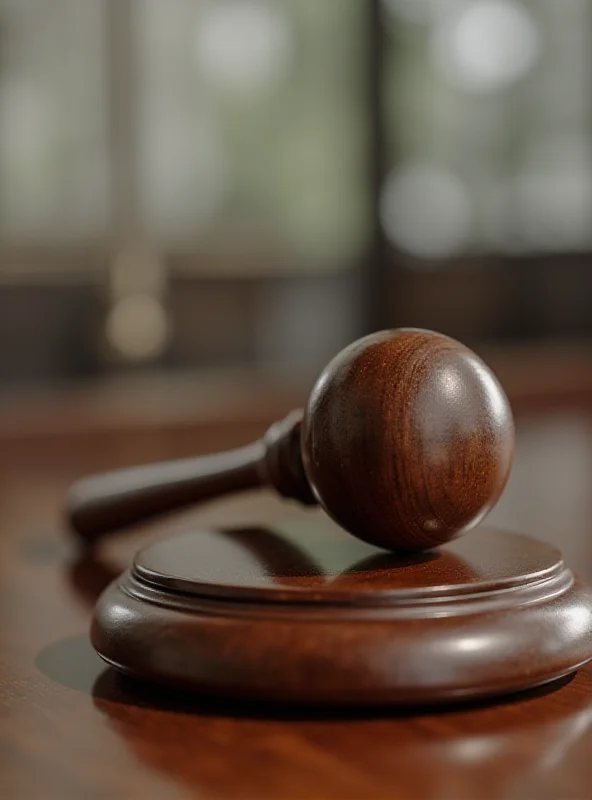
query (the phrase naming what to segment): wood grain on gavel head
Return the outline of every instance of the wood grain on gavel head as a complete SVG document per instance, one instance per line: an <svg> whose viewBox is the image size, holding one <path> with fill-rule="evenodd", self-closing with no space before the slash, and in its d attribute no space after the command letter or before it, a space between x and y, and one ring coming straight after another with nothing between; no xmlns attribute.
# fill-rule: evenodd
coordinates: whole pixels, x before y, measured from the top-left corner
<svg viewBox="0 0 592 800"><path fill-rule="evenodd" d="M334 519L353 534L376 545L403 550L417 550L441 544L478 523L496 503L508 479L513 454L514 428L510 408L504 393L491 371L472 351L448 337L424 330L405 329L372 334L344 349L324 370L311 393L305 412L302 433L302 453L306 475L317 499Z"/></svg>
<svg viewBox="0 0 592 800"><path fill-rule="evenodd" d="M72 526L88 542L118 527L189 504L260 486L273 486L281 495L307 503L319 502L332 517L355 536L384 548L405 551L419 550L440 545L479 522L497 501L508 478L514 446L514 428L509 404L496 378L473 352L446 336L423 330L403 329L373 334L347 347L326 367L313 388L303 417L299 411L271 427L263 440L233 452L129 469L78 481L70 493L69 514Z"/></svg>

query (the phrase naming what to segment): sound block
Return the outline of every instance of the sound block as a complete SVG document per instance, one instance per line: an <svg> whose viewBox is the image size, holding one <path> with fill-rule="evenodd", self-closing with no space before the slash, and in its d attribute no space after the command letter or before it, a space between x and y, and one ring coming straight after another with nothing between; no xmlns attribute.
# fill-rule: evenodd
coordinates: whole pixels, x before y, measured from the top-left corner
<svg viewBox="0 0 592 800"><path fill-rule="evenodd" d="M399 557L360 542L321 516L304 521L290 520L274 529L197 530L152 544L138 554L131 569L107 588L98 603L91 631L92 644L106 662L131 676L213 695L251 700L330 705L411 704L498 695L539 685L568 674L592 657L592 592L564 566L559 552L552 546L521 535L482 528L439 549L413 557Z"/></svg>

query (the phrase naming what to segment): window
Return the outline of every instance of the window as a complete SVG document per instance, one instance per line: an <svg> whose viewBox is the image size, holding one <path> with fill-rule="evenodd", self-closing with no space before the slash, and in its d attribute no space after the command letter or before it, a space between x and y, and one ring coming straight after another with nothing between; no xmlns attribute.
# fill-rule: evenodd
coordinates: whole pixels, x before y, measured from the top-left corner
<svg viewBox="0 0 592 800"><path fill-rule="evenodd" d="M382 198L382 215L387 234L396 247L421 259L447 258L463 253L484 252L498 254L581 252L592 246L592 96L588 88L592 69L592 5L585 0L473 0L467 3L444 0L383 0L391 42L386 75L386 105L391 142L391 163Z"/></svg>
<svg viewBox="0 0 592 800"><path fill-rule="evenodd" d="M108 192L110 172L107 129L104 60L105 47L102 5L86 0L52 0L51 4L38 0L0 1L0 234L4 241L73 241L104 236L108 223Z"/></svg>

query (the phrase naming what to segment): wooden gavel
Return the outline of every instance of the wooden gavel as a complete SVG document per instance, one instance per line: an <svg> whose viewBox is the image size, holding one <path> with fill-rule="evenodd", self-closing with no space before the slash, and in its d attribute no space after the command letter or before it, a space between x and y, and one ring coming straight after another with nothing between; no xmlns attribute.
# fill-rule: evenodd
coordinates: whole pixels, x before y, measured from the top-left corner
<svg viewBox="0 0 592 800"><path fill-rule="evenodd" d="M271 427L261 441L230 452L122 470L82 479L71 488L68 509L73 529L89 543L116 529L174 509L236 491L268 486L285 496L311 505L319 503L333 519L358 538L386 549L409 552L438 546L479 523L499 499L510 472L514 445L514 425L507 398L491 370L470 350L451 338L425 330L402 329L372 334L346 347L325 368L314 385L305 408Z"/></svg>

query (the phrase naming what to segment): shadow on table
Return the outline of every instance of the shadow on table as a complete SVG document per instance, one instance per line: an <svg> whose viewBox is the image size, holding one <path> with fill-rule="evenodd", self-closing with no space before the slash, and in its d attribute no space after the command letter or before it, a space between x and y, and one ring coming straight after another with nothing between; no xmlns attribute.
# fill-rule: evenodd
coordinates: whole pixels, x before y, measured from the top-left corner
<svg viewBox="0 0 592 800"><path fill-rule="evenodd" d="M48 678L65 687L91 695L99 708L104 703L177 714L218 717L283 720L370 719L386 718L399 719L430 715L462 714L481 709L490 709L521 704L551 695L559 690L566 690L575 676L570 675L540 687L503 697L443 704L403 707L396 706L337 708L329 706L324 708L274 703L250 702L233 699L208 697L141 681L127 676L105 665L93 648L87 635L79 635L60 640L44 648L38 655L35 662L37 669Z"/></svg>

